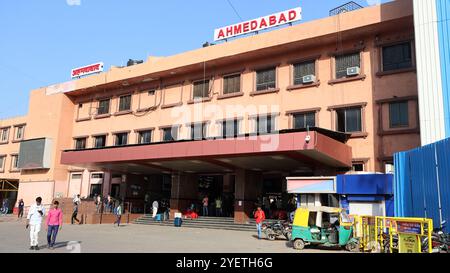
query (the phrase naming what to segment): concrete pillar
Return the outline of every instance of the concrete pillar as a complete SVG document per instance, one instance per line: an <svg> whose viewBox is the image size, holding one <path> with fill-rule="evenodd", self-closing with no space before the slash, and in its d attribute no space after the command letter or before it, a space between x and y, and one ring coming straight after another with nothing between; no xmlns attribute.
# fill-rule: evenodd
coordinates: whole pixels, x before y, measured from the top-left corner
<svg viewBox="0 0 450 273"><path fill-rule="evenodd" d="M170 210L170 216L173 217L175 212L181 212L185 210L193 203L197 203L198 199L198 176L194 174L186 174L179 173L175 174L172 174L172 185L171 189Z"/></svg>
<svg viewBox="0 0 450 273"><path fill-rule="evenodd" d="M245 223L249 221L253 216L252 214L256 204L259 190L259 187L262 182L262 174L258 172L239 169L236 170L235 193L235 210L234 219L236 223Z"/></svg>

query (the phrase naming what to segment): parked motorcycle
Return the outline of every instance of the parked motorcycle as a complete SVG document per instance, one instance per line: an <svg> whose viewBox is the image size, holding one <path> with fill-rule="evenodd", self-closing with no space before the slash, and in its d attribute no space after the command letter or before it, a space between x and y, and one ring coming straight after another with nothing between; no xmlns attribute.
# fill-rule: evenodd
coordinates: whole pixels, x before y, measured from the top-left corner
<svg viewBox="0 0 450 273"><path fill-rule="evenodd" d="M289 222L285 221L285 222L278 221L270 224L263 224L262 229L266 236L266 238L272 241L278 238L283 236L284 237L289 241L291 240L292 230L292 226Z"/></svg>
<svg viewBox="0 0 450 273"><path fill-rule="evenodd" d="M431 238L432 250L433 253L449 253L450 239L450 234L446 233L445 232L446 221L443 221L440 228L436 228L433 230ZM422 242L422 252L423 252L427 253L429 249L428 250L429 245L428 238L427 236Z"/></svg>

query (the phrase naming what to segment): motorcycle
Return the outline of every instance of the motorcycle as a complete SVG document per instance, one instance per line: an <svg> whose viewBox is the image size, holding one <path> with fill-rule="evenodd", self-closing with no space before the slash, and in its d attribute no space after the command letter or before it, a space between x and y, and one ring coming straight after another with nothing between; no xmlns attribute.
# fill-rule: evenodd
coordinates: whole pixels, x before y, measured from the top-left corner
<svg viewBox="0 0 450 273"><path fill-rule="evenodd" d="M278 238L283 236L289 241L291 240L292 232L292 225L288 222L284 222L279 221L269 224L263 224L262 229L265 234L267 239L272 241Z"/></svg>
<svg viewBox="0 0 450 273"><path fill-rule="evenodd" d="M449 253L450 238L450 234L445 233L445 231L446 221L443 221L440 228L436 228L433 230L431 238L432 250L433 253ZM422 242L422 252L427 253L429 249L428 250L429 245L428 238L427 236Z"/></svg>

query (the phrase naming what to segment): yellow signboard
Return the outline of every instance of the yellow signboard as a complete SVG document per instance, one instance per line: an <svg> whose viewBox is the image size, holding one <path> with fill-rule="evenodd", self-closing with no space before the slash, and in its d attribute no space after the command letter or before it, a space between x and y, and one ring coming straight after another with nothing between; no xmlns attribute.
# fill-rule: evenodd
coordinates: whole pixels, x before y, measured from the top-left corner
<svg viewBox="0 0 450 273"><path fill-rule="evenodd" d="M399 233L398 235L399 237L399 253L421 253L420 248L420 241L419 243L420 237L417 235Z"/></svg>

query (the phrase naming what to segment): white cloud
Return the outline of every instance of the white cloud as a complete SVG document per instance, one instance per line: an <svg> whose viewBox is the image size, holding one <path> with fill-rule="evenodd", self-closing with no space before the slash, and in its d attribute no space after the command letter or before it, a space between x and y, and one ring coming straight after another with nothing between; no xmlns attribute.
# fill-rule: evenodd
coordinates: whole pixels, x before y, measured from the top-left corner
<svg viewBox="0 0 450 273"><path fill-rule="evenodd" d="M70 6L80 6L81 4L81 0L66 0L66 3Z"/></svg>
<svg viewBox="0 0 450 273"><path fill-rule="evenodd" d="M367 0L366 3L367 1L368 5L377 5L381 4L381 0Z"/></svg>

